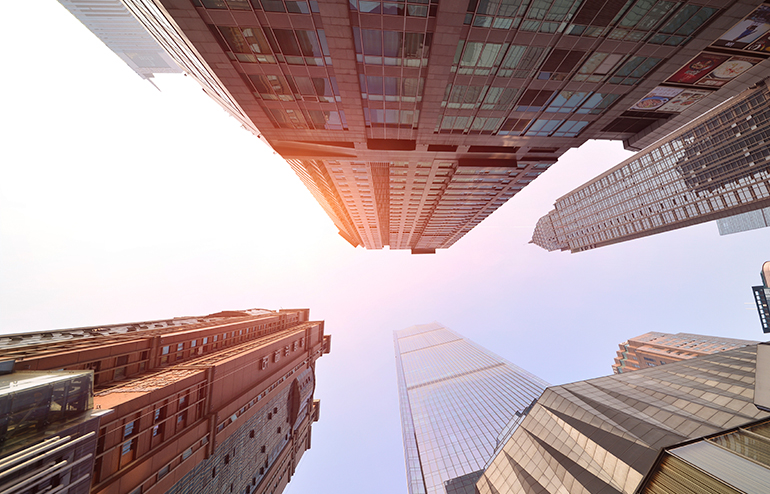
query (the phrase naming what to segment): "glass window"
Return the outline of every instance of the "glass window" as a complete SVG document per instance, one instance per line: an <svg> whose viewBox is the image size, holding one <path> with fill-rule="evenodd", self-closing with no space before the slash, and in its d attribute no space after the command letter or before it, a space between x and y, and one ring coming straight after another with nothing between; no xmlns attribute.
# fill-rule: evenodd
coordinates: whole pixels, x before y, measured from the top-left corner
<svg viewBox="0 0 770 494"><path fill-rule="evenodd" d="M133 433L135 422L133 421L126 424L125 423L124 430L124 437L128 437L129 436Z"/></svg>
<svg viewBox="0 0 770 494"><path fill-rule="evenodd" d="M607 75L613 71L626 56L621 54L616 54L596 52L590 56L573 77L572 80L576 81L601 82L605 79Z"/></svg>
<svg viewBox="0 0 770 494"><path fill-rule="evenodd" d="M569 113L575 110L586 98L589 93L586 92L560 91L545 110L547 112Z"/></svg>
<svg viewBox="0 0 770 494"><path fill-rule="evenodd" d="M552 135L555 137L575 137L591 122L585 121L580 121L568 120L555 131Z"/></svg>
<svg viewBox="0 0 770 494"><path fill-rule="evenodd" d="M619 94L605 93L594 93L586 100L575 113L584 114L588 113L593 114L599 114L601 113L615 102L620 96Z"/></svg>
<svg viewBox="0 0 770 494"><path fill-rule="evenodd" d="M511 45L508 49L498 71L499 76L519 78L528 78L532 76L534 70L538 68L549 51L548 47L533 47L517 45Z"/></svg>
<svg viewBox="0 0 770 494"><path fill-rule="evenodd" d="M659 64L662 59L658 58L636 56L627 61L608 81L614 84L633 85L640 81L643 77L647 75L653 68Z"/></svg>
<svg viewBox="0 0 770 494"><path fill-rule="evenodd" d="M547 136L551 134L564 120L537 119L530 127L525 133L526 136Z"/></svg>
<svg viewBox="0 0 770 494"><path fill-rule="evenodd" d="M126 455L130 453L132 451L133 447L134 439L127 441L122 444L121 453L121 455Z"/></svg>
<svg viewBox="0 0 770 494"><path fill-rule="evenodd" d="M492 87L489 88L481 106L481 109L486 110L509 110L518 92L518 88L512 88Z"/></svg>

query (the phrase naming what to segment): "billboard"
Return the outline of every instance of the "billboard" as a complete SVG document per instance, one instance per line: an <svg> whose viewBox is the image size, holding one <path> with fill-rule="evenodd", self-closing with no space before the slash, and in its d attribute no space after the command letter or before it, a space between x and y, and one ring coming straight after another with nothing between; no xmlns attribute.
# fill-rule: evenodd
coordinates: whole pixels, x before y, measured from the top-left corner
<svg viewBox="0 0 770 494"><path fill-rule="evenodd" d="M766 49L756 49L767 46L767 35L770 34L770 5L764 4L758 7L742 20L713 43L712 46L750 51L766 52ZM759 46L754 45L759 42Z"/></svg>

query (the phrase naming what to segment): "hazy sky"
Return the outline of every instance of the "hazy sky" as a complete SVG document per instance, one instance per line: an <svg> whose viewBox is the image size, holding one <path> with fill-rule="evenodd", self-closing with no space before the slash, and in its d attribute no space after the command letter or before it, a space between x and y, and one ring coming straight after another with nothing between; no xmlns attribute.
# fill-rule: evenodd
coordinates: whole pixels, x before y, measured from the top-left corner
<svg viewBox="0 0 770 494"><path fill-rule="evenodd" d="M579 254L549 253L528 243L537 218L548 212L556 198L631 155L618 142L593 142L573 151L448 250L425 256L411 256L408 251L369 251L350 247L285 162L238 125L188 77L171 75L155 79L162 92L140 78L54 0L30 6L18 1L4 5L4 15L13 20L0 31L3 61L0 163L0 332L7 333L204 314L229 309L310 307L312 319L323 319L332 338L332 353L318 361L316 398L321 399L321 421L313 426L313 447L304 457L286 493L406 493L406 487L391 331L436 320L555 385L609 374L618 342L649 331L688 332L763 340L750 286L758 284L762 261L770 259L770 228L720 238L713 222Z"/></svg>

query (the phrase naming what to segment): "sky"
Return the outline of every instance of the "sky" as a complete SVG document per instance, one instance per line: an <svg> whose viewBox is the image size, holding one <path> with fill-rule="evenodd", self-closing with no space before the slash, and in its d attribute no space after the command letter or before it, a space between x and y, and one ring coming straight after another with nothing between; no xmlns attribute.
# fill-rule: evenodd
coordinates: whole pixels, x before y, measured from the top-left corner
<svg viewBox="0 0 770 494"><path fill-rule="evenodd" d="M449 249L414 257L407 251L352 249L285 162L210 99L190 77L163 74L155 79L160 90L143 80L54 0L35 4L34 16L22 1L3 6L9 22L0 33L3 66L0 132L0 334L147 320L249 308L311 308L311 319L326 321L326 332L332 335L332 352L318 360L316 398L321 399L321 420L314 425L312 448L306 453L285 493L406 493L392 331L435 320L555 385L609 374L618 343L649 331L682 332L764 340L750 286L760 284L759 269L770 256L770 228L720 237L713 222L577 254L545 251L529 243L536 220L550 210L555 199L632 155L618 142L591 142L562 156L560 161Z"/></svg>

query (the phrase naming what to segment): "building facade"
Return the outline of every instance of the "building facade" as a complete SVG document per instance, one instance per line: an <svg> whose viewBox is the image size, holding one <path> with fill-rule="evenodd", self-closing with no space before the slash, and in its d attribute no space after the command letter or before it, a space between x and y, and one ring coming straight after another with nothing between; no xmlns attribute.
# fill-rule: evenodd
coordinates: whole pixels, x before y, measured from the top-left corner
<svg viewBox="0 0 770 494"><path fill-rule="evenodd" d="M770 226L770 207L760 209L739 214L727 218L717 219L717 225L720 236L727 235L757 229L764 228Z"/></svg>
<svg viewBox="0 0 770 494"><path fill-rule="evenodd" d="M758 311L761 325L764 333L770 333L770 261L768 261L763 264L760 274L762 285L752 287L756 304Z"/></svg>
<svg viewBox="0 0 770 494"><path fill-rule="evenodd" d="M649 332L630 339L620 344L612 367L614 375L655 366L667 364L696 357L715 353L758 343L757 341L744 340L684 333L673 334L656 332Z"/></svg>
<svg viewBox="0 0 770 494"><path fill-rule="evenodd" d="M557 200L553 210L539 220L531 241L546 250L568 250L574 253L752 211L770 207L770 147L766 144L770 136L770 89L763 81L615 167Z"/></svg>
<svg viewBox="0 0 770 494"><path fill-rule="evenodd" d="M330 349L330 336L324 334L323 322L310 321L307 309L272 311L256 309L241 311L228 311L204 316L1 336L0 356L16 359L16 368L25 372L55 369L90 371L94 384L93 408L113 412L100 418L90 481L90 493L128 494L186 492L219 493L277 493L283 491L304 451L311 446L311 424L319 419L319 402L313 398L315 361Z"/></svg>
<svg viewBox="0 0 770 494"><path fill-rule="evenodd" d="M429 253L449 247L553 164L565 151L590 139L623 139L629 147L639 150L760 79L768 69L770 8L756 0L625 0L508 0L483 2L459 0L403 0L399 2L352 0L123 0L127 8L187 73L200 82L205 91L253 133L267 140L289 163L350 244L372 248L411 249L413 253Z"/></svg>
<svg viewBox="0 0 770 494"><path fill-rule="evenodd" d="M503 444L548 383L499 357L437 323L411 327L394 333L397 374L409 494L473 494L476 481L497 447Z"/></svg>
<svg viewBox="0 0 770 494"><path fill-rule="evenodd" d="M768 418L768 413L757 408L753 400L757 359L757 344L657 367L547 388L499 454L491 461L476 485L480 494L567 492L574 494L633 493L655 462L661 449Z"/></svg>
<svg viewBox="0 0 770 494"><path fill-rule="evenodd" d="M2 360L0 364L0 451L0 492L7 494L18 494L65 491L72 494L88 494L94 465L98 430L101 417L112 412L108 410L95 410L93 402L93 371L15 371L14 360Z"/></svg>
<svg viewBox="0 0 770 494"><path fill-rule="evenodd" d="M61 4L80 21L143 79L151 79L155 73L181 73L182 71L176 63L128 10L120 0L60 0Z"/></svg>

